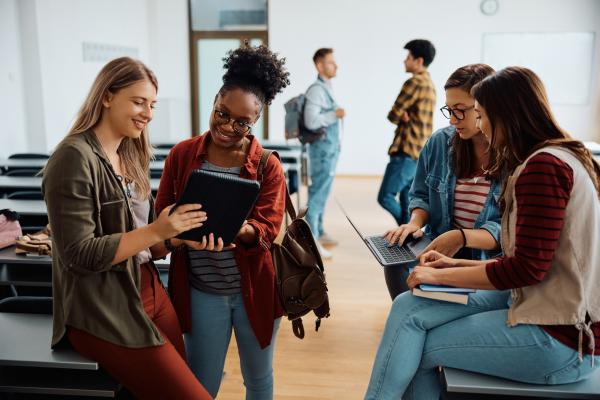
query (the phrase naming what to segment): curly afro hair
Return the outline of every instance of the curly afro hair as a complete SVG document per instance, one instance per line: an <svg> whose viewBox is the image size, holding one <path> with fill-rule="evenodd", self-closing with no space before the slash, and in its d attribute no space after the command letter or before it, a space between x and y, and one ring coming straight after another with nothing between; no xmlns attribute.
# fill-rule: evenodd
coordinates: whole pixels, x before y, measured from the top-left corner
<svg viewBox="0 0 600 400"><path fill-rule="evenodd" d="M262 45L255 47L250 46L246 40L245 44L240 48L228 52L227 57L223 58L224 64L224 68L227 70L223 77L223 86L218 93L221 94L231 89L238 88L255 94L260 101L264 104L269 105L277 94L290 84L289 78L289 73L285 67L285 58L277 59L277 54L270 51L266 46Z"/></svg>

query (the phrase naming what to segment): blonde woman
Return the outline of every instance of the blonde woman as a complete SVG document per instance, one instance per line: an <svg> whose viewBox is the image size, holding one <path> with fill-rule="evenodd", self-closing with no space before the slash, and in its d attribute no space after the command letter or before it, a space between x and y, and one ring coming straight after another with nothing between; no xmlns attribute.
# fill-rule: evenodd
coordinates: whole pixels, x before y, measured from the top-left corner
<svg viewBox="0 0 600 400"><path fill-rule="evenodd" d="M209 399L209 395L186 366L184 346L178 320L152 261L153 256L165 254L163 241L189 229L200 226L206 217L198 205L181 206L170 216L168 207L156 218L149 184L148 171L151 154L146 128L152 118L158 85L154 74L141 62L126 57L112 60L100 71L66 138L56 148L44 171L43 190L56 249L53 253L53 279L54 321L52 346L66 339L79 353L96 361L138 398Z"/></svg>

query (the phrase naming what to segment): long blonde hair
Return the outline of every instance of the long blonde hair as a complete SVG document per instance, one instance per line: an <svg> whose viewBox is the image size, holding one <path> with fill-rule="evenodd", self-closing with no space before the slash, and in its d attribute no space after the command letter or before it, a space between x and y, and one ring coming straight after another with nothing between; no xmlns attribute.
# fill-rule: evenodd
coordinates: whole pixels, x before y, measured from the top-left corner
<svg viewBox="0 0 600 400"><path fill-rule="evenodd" d="M67 136L81 133L93 128L99 123L103 110L103 101L108 93L114 93L139 81L148 80L158 92L158 82L153 72L140 61L127 57L121 57L111 61L104 66L97 76L69 131ZM144 199L150 197L149 164L152 157L152 148L149 142L147 129L145 126L140 137L136 139L124 137L117 150L123 165L125 178L135 184L137 194Z"/></svg>

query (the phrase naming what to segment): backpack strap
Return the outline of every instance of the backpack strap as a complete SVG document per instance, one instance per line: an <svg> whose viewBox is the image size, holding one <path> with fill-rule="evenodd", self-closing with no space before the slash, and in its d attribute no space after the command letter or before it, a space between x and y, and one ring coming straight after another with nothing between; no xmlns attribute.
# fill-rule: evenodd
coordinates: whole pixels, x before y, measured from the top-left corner
<svg viewBox="0 0 600 400"><path fill-rule="evenodd" d="M292 327L294 335L300 339L303 339L305 336L305 332L301 317L296 319L292 320Z"/></svg>
<svg viewBox="0 0 600 400"><path fill-rule="evenodd" d="M279 160L280 158L277 152L272 150L263 149L260 161L258 167L257 174L262 184L264 168L271 154L274 154ZM291 218L293 222L297 217L296 211L293 205L287 186L287 183L284 179L284 183L286 188L286 210Z"/></svg>

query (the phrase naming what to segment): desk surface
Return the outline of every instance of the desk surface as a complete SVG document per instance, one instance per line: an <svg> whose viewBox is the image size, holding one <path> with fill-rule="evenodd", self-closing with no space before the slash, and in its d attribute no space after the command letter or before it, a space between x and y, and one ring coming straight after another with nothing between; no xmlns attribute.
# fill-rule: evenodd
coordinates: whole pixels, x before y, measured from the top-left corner
<svg viewBox="0 0 600 400"><path fill-rule="evenodd" d="M0 198L0 209L10 209L17 212L22 215L35 216L43 216L47 215L47 210L45 202L42 200L15 200L3 198Z"/></svg>
<svg viewBox="0 0 600 400"><path fill-rule="evenodd" d="M447 387L447 392L452 393L492 394L496 395L523 396L533 397L587 399L600 398L600 369L596 371L586 380L570 384L560 385L539 385L523 383L504 379L482 374L474 373L456 369L443 367L443 374Z"/></svg>
<svg viewBox="0 0 600 400"><path fill-rule="evenodd" d="M0 175L0 188L21 189L40 189L42 185L42 177L22 177L6 176ZM157 190L161 179L156 178L154 179L150 179L150 185L152 190L155 191Z"/></svg>
<svg viewBox="0 0 600 400"><path fill-rule="evenodd" d="M14 250L14 246L13 246L0 250L0 264L18 264L41 265L52 265L52 260L50 256L29 256L17 255ZM166 259L162 260L155 260L155 263L158 269L163 270L168 269L170 264L170 255L167 255Z"/></svg>
<svg viewBox="0 0 600 400"><path fill-rule="evenodd" d="M21 168L42 168L46 165L47 159L16 159L0 158L0 168L10 168L14 169ZM274 150L276 150L282 159L284 164L295 164L300 162L301 154L301 150L293 148L289 149L280 149L278 145L274 145ZM164 170L164 160L156 160L150 162L150 170ZM170 150L160 149L156 149L154 153L158 156L166 157Z"/></svg>
<svg viewBox="0 0 600 400"><path fill-rule="evenodd" d="M84 370L98 370L98 364L84 357L72 349L61 349L54 352L50 347L52 332L52 316L48 315L9 313L0 313L0 361L0 365L5 366L37 367L54 368L64 368Z"/></svg>

